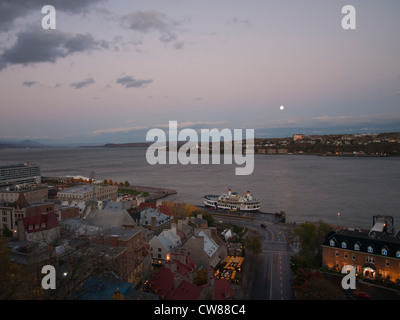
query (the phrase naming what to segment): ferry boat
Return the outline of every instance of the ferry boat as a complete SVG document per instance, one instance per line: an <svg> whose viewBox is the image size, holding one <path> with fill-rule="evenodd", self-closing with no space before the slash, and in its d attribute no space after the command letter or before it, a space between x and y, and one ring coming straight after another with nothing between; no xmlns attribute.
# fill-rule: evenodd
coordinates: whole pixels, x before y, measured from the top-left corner
<svg viewBox="0 0 400 320"><path fill-rule="evenodd" d="M259 200L254 198L248 190L246 195L239 194L235 192L232 192L230 188L227 194L217 195L205 195L203 201L205 206L218 208L219 209L246 211L257 211L261 208Z"/></svg>

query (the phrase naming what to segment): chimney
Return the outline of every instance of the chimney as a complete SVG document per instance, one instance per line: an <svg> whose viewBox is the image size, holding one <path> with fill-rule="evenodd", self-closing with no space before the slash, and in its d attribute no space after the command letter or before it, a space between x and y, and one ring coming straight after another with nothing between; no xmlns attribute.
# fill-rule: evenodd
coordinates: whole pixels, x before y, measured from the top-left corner
<svg viewBox="0 0 400 320"><path fill-rule="evenodd" d="M151 230L155 232L156 230L156 217L151 217Z"/></svg>
<svg viewBox="0 0 400 320"><path fill-rule="evenodd" d="M172 273L176 273L177 271L177 266L176 262L175 262L168 261L164 263L164 266L169 269Z"/></svg>
<svg viewBox="0 0 400 320"><path fill-rule="evenodd" d="M118 247L119 241L119 236L117 235L111 235L110 238L110 245L113 247Z"/></svg>
<svg viewBox="0 0 400 320"><path fill-rule="evenodd" d="M17 223L17 231L16 229L17 237L18 241L24 241L26 240L26 236L24 226L23 221L21 218Z"/></svg>
<svg viewBox="0 0 400 320"><path fill-rule="evenodd" d="M176 223L172 223L171 226L171 228L172 234L176 236L177 234L177 227Z"/></svg>
<svg viewBox="0 0 400 320"><path fill-rule="evenodd" d="M210 286L214 287L215 283L214 275L213 274L213 270L212 268L208 268L207 271L207 283L211 285Z"/></svg>

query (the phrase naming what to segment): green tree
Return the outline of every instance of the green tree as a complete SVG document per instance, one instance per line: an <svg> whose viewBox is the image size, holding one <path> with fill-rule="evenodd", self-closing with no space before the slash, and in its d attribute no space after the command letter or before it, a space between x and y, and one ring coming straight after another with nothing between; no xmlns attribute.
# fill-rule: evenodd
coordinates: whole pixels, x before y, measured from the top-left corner
<svg viewBox="0 0 400 320"><path fill-rule="evenodd" d="M262 250L262 245L260 237L257 235L256 235L248 238L247 237L246 244L246 251L247 251L255 255L258 255Z"/></svg>
<svg viewBox="0 0 400 320"><path fill-rule="evenodd" d="M125 181L124 184L125 187L129 187L130 185L131 184L127 181Z"/></svg>
<svg viewBox="0 0 400 320"><path fill-rule="evenodd" d="M12 231L9 230L7 226L5 226L3 230L3 236L6 237L12 237L13 234Z"/></svg>

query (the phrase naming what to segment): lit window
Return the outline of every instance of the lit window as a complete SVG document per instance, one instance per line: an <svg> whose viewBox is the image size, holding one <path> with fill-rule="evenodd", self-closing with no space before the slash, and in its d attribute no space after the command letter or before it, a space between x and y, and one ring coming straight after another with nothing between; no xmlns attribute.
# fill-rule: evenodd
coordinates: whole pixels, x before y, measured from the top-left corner
<svg viewBox="0 0 400 320"><path fill-rule="evenodd" d="M346 247L347 249L347 246L346 242L342 242L341 247L345 249Z"/></svg>
<svg viewBox="0 0 400 320"><path fill-rule="evenodd" d="M335 246L335 241L334 240L330 240L330 246Z"/></svg>
<svg viewBox="0 0 400 320"><path fill-rule="evenodd" d="M372 246L369 246L368 249L368 253L373 253L373 249Z"/></svg>
<svg viewBox="0 0 400 320"><path fill-rule="evenodd" d="M354 246L354 250L359 251L360 249L360 245L359 244L355 244Z"/></svg>
<svg viewBox="0 0 400 320"><path fill-rule="evenodd" d="M400 251L397 251L396 253L396 257L399 258L400 258Z"/></svg>
<svg viewBox="0 0 400 320"><path fill-rule="evenodd" d="M381 252L383 256L384 254L386 257L387 253L387 249L386 248L382 248Z"/></svg>

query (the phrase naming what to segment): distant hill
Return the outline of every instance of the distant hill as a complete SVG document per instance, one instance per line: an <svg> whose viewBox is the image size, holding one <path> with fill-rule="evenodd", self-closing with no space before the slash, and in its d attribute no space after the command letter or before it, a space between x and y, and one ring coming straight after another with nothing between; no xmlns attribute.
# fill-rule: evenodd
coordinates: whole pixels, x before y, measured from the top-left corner
<svg viewBox="0 0 400 320"><path fill-rule="evenodd" d="M126 147L147 147L151 145L152 143L143 142L141 143L122 143L118 144L110 143L105 144L104 147L109 148L114 148L119 147L117 148Z"/></svg>
<svg viewBox="0 0 400 320"><path fill-rule="evenodd" d="M0 141L0 148L42 148L47 146L45 145L32 140L24 140L20 141Z"/></svg>

